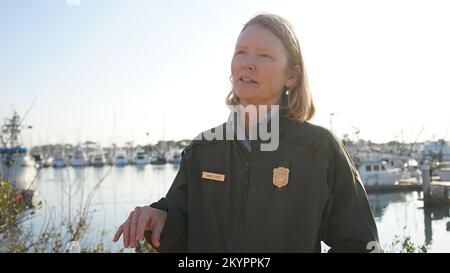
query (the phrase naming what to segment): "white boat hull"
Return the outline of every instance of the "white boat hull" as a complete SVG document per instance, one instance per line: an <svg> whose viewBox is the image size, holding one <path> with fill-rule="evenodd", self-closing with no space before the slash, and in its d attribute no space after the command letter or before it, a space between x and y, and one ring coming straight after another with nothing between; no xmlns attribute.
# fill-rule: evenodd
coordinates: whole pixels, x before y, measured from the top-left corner
<svg viewBox="0 0 450 273"><path fill-rule="evenodd" d="M117 166L124 166L128 164L128 163L127 159L124 158L120 159L122 158L117 158L114 160L114 164Z"/></svg>
<svg viewBox="0 0 450 273"><path fill-rule="evenodd" d="M393 186L401 177L401 172L381 172L379 173L370 173L372 174L365 173L361 173L361 178L364 185L365 186L371 187L378 186Z"/></svg>
<svg viewBox="0 0 450 273"><path fill-rule="evenodd" d="M146 165L150 163L149 159L135 159L135 164L139 166Z"/></svg>
<svg viewBox="0 0 450 273"><path fill-rule="evenodd" d="M73 159L71 163L72 166L75 167L82 167L87 165L85 160L80 158L81 159Z"/></svg>
<svg viewBox="0 0 450 273"><path fill-rule="evenodd" d="M26 190L35 191L37 187L37 168L34 160L28 156L24 156L18 155L11 157L7 164L3 157L0 161L0 171L2 175L2 180L9 181L10 185L18 190Z"/></svg>
<svg viewBox="0 0 450 273"><path fill-rule="evenodd" d="M55 168L62 168L66 166L66 162L64 160L60 159L55 159L54 161L53 159L52 166Z"/></svg>
<svg viewBox="0 0 450 273"><path fill-rule="evenodd" d="M90 165L96 167L103 167L106 163L106 159L104 155L100 153L99 153L91 156L90 161Z"/></svg>
<svg viewBox="0 0 450 273"><path fill-rule="evenodd" d="M104 161L97 160L95 160L91 162L91 165L95 167L102 167L106 164L105 163Z"/></svg>

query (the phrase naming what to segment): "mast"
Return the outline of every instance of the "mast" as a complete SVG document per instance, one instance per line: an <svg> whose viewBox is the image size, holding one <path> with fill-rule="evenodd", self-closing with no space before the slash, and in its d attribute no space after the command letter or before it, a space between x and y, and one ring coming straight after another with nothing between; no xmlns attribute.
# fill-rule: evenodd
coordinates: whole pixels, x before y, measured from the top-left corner
<svg viewBox="0 0 450 273"><path fill-rule="evenodd" d="M13 117L10 119L6 119L5 123L2 127L2 135L1 139L2 145L6 148L13 148L20 147L19 139L19 135L21 131L20 118L16 111L13 112Z"/></svg>

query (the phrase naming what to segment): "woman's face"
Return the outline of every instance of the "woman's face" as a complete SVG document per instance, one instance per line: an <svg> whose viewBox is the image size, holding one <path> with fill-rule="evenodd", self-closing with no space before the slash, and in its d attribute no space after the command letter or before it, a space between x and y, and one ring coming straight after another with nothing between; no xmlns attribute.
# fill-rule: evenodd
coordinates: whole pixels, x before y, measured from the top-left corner
<svg viewBox="0 0 450 273"><path fill-rule="evenodd" d="M234 94L238 97L243 105L253 104L254 105L273 105L278 104L281 95L285 87L290 87L295 83L295 79L288 74L288 59L286 51L280 39L271 32L258 25L250 25L242 32L237 41L235 50L231 64Z"/></svg>

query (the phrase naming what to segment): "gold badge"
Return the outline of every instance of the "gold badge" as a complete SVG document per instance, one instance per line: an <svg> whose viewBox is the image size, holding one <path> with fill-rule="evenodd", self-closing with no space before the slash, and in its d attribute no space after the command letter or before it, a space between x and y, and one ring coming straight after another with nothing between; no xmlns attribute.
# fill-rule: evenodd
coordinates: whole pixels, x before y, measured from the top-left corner
<svg viewBox="0 0 450 273"><path fill-rule="evenodd" d="M208 172L203 171L202 174L202 178L204 179L217 181L222 182L226 181L225 180L225 175L221 174L214 173Z"/></svg>
<svg viewBox="0 0 450 273"><path fill-rule="evenodd" d="M273 169L273 184L279 188L281 188L287 185L288 183L289 173L289 169L284 167L280 167Z"/></svg>

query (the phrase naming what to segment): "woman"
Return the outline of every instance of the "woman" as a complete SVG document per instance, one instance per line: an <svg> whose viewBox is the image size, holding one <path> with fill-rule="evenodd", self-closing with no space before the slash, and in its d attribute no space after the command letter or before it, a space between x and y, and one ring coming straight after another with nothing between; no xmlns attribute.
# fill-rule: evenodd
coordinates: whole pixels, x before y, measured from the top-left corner
<svg viewBox="0 0 450 273"><path fill-rule="evenodd" d="M243 127L241 122L234 126L234 115L230 115L234 139L228 140L196 138L184 151L179 171L166 197L149 206L137 207L119 228L113 240L117 241L123 235L124 247L135 247L138 241L145 236L152 246L161 252L321 252L321 240L330 246L330 251L341 252L355 252L371 250L370 246L378 242L377 230L366 194L354 165L341 142L326 129L309 123L315 110L308 86L299 44L291 25L281 17L269 14L261 14L251 19L243 28L237 41L231 67L233 88L227 98L228 105L251 106L262 109L266 106L272 106L269 115L247 115ZM267 124L278 137L275 150L263 150L261 144L266 142L257 134L257 138L250 138L251 129ZM229 128L230 121L214 129Z"/></svg>

